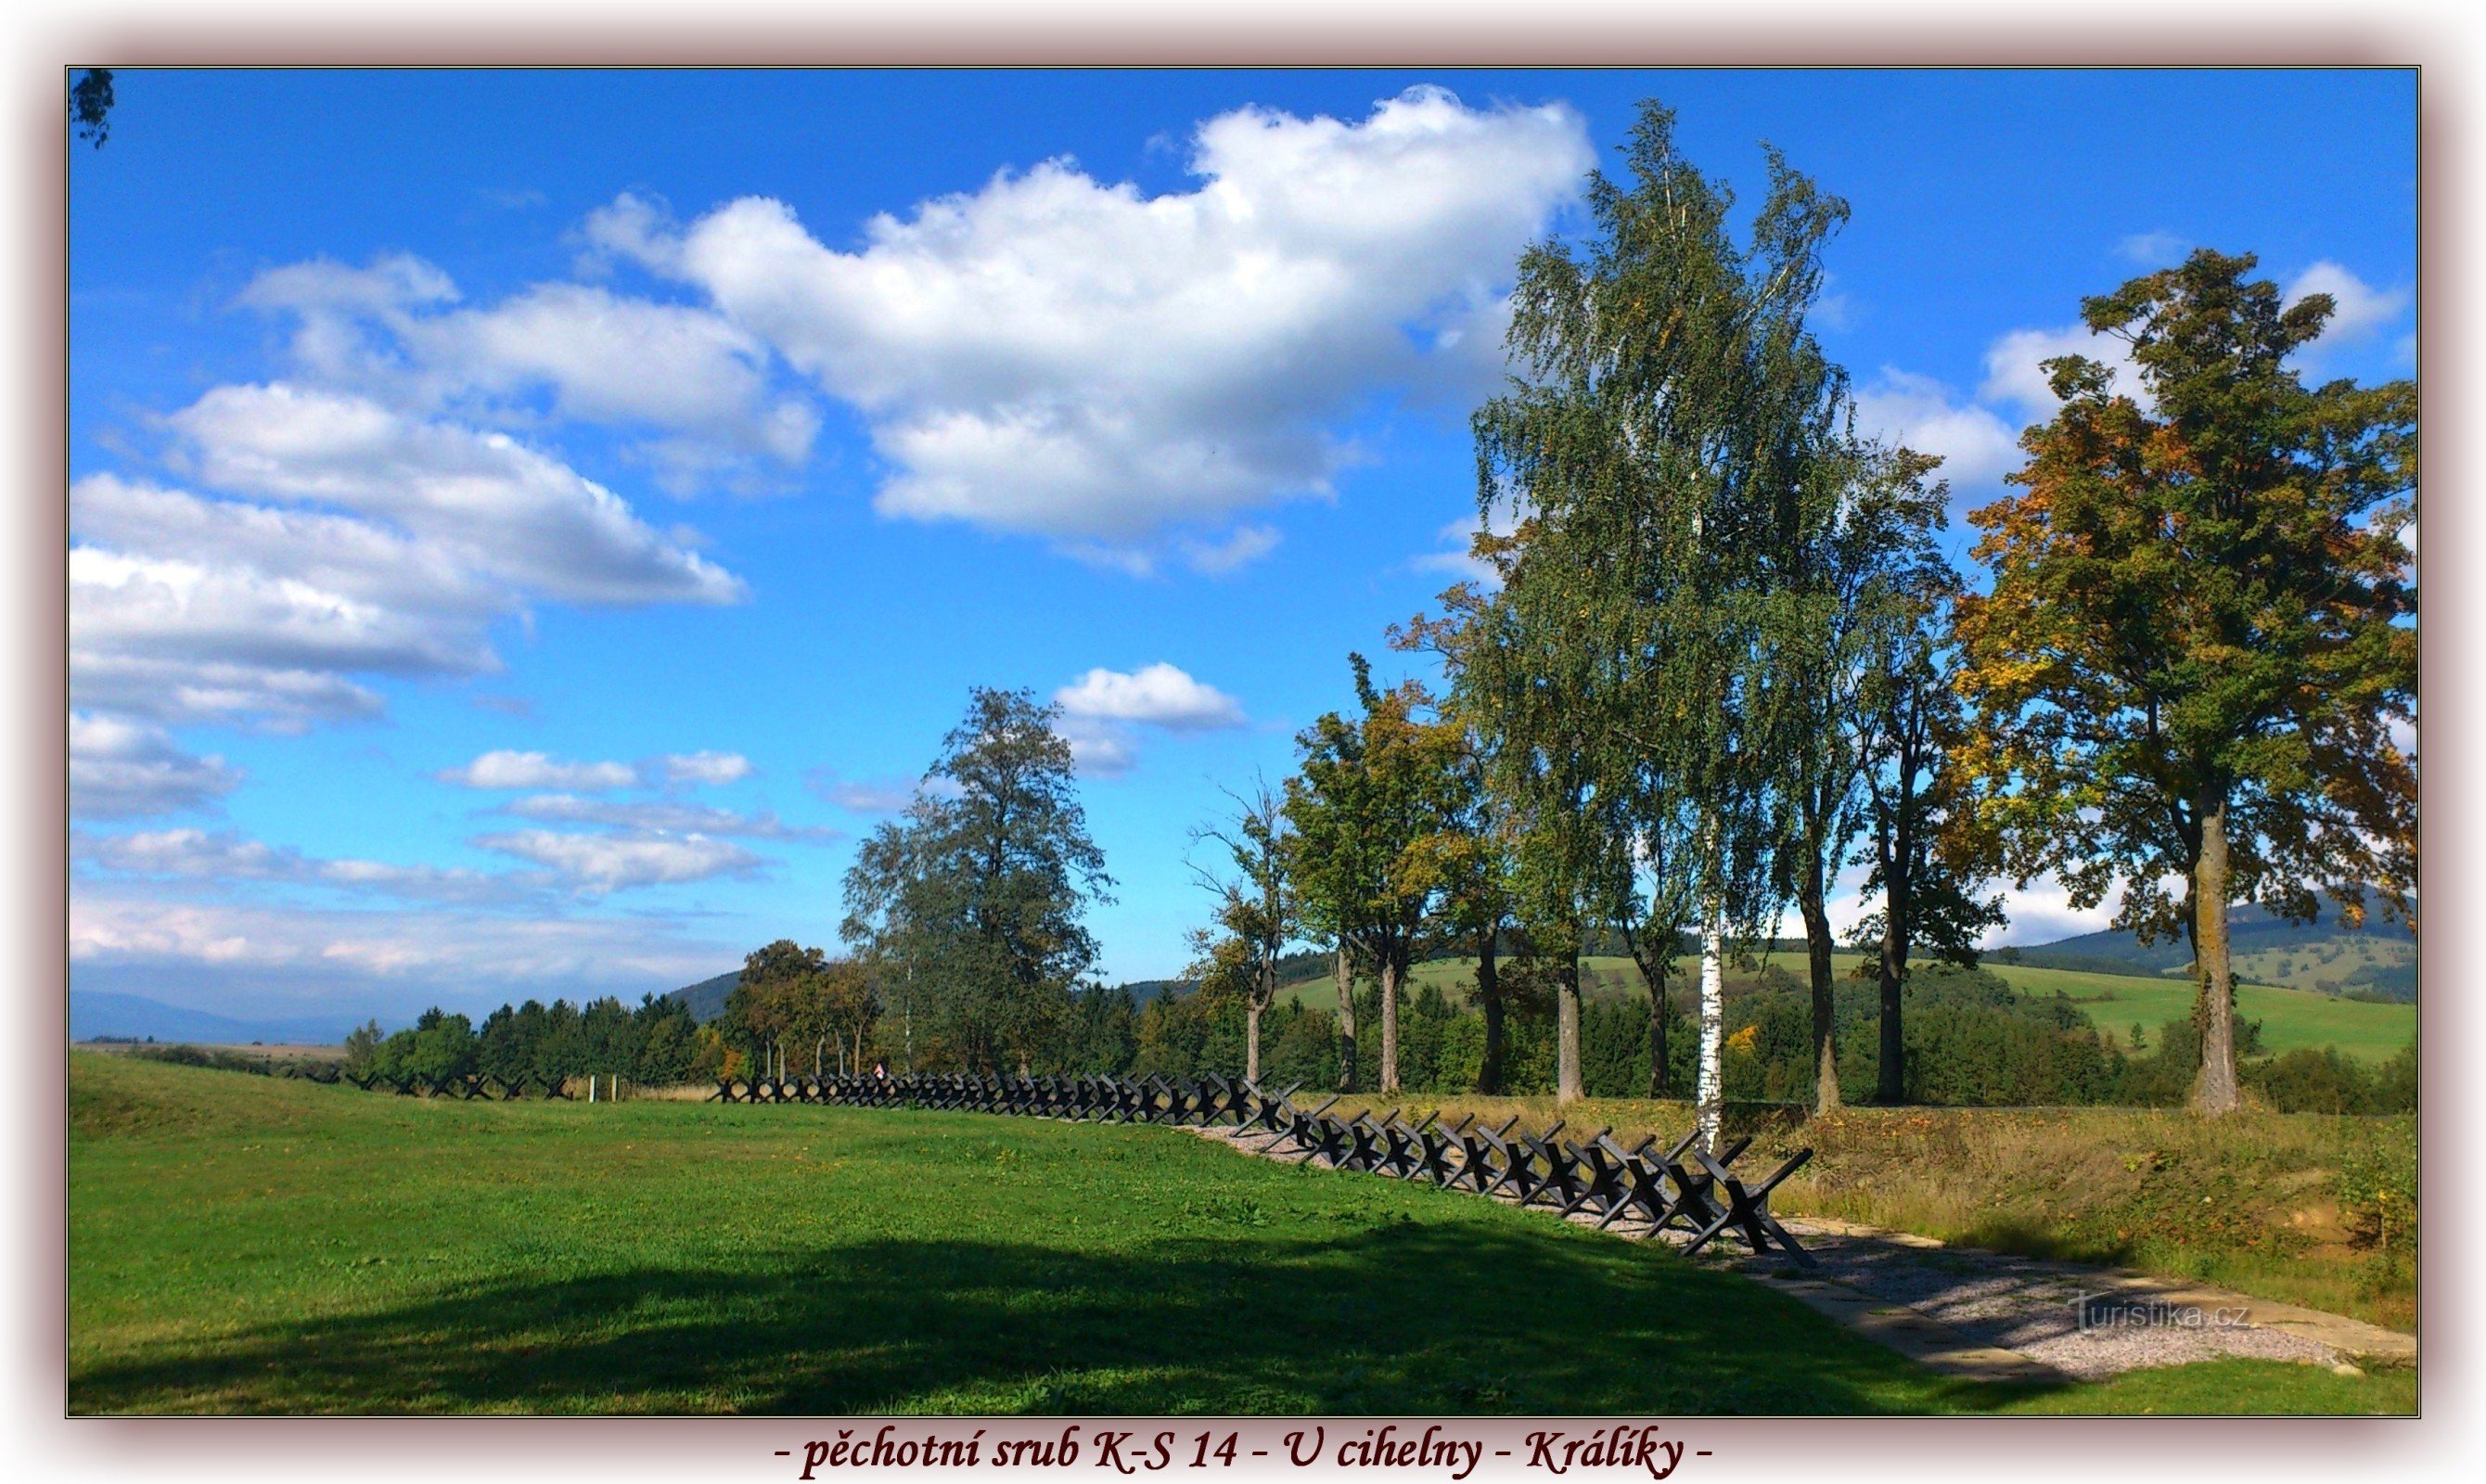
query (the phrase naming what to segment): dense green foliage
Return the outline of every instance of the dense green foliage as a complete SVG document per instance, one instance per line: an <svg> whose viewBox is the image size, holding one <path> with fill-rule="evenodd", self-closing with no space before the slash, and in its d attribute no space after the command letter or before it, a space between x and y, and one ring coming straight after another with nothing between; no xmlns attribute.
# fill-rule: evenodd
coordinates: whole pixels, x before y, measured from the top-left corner
<svg viewBox="0 0 2486 1484"><path fill-rule="evenodd" d="M594 1075L624 1078L649 1086L686 1083L717 1064L712 1050L703 1058L702 1037L686 1007L672 998L649 995L633 1010L610 996L577 1007L558 999L549 1007L534 1000L495 1009L478 1030L466 1016L428 1008L412 1027L382 1037L374 1023L347 1037L345 1066L349 1073L382 1078L449 1079L474 1074L507 1080L558 1080Z"/></svg>
<svg viewBox="0 0 2486 1484"><path fill-rule="evenodd" d="M2088 1006L2062 994L2023 994L1992 971L1920 962L1905 979L1905 1100L1944 1106L2179 1105L2199 1063L2198 1034L2188 1018L2117 1031L2098 1027ZM1166 995L1109 1013L1117 990L1088 1000L1091 1016L1118 1027L1077 1069L1136 1075L1241 1075L1243 1017L1238 1001L1196 993ZM1725 1011L1724 1096L1730 1102L1812 1103L1809 989L1773 964L1730 981ZM2248 1084L2279 1111L2391 1113L2415 1111L2417 1058L2412 1045L2377 1069L2330 1049L2297 1048L2276 1058L2247 1061ZM1400 1019L1400 1086L1409 1094L1461 1095L1476 1088L1483 1043L1482 1015L1451 1000L1431 978L1418 978ZM1649 1086L1649 1006L1644 999L1605 997L1584 1004L1581 1040L1585 1094L1592 1098L1640 1098ZM1557 1022L1544 967L1523 959L1505 969L1508 1093L1533 1097L1557 1091ZM1264 1084L1337 1087L1334 1014L1288 996L1264 1020ZM1872 980L1849 977L1837 984L1835 1021L1844 1102L1872 1101L1878 1083L1879 995ZM1675 1085L1688 1086L1695 1045L1678 1005L1668 1041ZM2238 1023L2239 1054L2263 1058L2258 1021ZM1358 987L1359 1016L1377 1013L1377 989L1367 981ZM1380 1091L1368 1070L1347 1085L1353 1091Z"/></svg>
<svg viewBox="0 0 2486 1484"><path fill-rule="evenodd" d="M884 824L864 842L842 884L848 912L841 933L877 974L880 1000L897 1007L909 1044L901 1066L957 1066L979 1071L1032 1069L1058 1061L1073 1018L1073 992L1094 963L1097 944L1083 922L1090 902L1110 900L1111 882L1078 804L1070 746L1054 730L1060 708L1037 703L1031 692L979 688L901 819Z"/></svg>

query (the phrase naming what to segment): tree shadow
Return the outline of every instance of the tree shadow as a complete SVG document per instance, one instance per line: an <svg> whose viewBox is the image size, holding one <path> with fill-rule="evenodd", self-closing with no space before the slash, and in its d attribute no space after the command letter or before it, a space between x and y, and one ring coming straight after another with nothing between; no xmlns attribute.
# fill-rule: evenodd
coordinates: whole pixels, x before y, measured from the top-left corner
<svg viewBox="0 0 2486 1484"><path fill-rule="evenodd" d="M1981 1404L1977 1388L1947 1386L1749 1281L1641 1247L1585 1234L1446 1228L1398 1218L1363 1217L1327 1236L1241 1230L1229 1239L1160 1239L1116 1254L1070 1251L1031 1242L867 1240L760 1252L742 1273L650 1267L457 1289L375 1312L267 1324L218 1339L204 1353L158 1353L85 1366L70 1377L71 1412L438 1412L1181 1414L1858 1414Z"/></svg>

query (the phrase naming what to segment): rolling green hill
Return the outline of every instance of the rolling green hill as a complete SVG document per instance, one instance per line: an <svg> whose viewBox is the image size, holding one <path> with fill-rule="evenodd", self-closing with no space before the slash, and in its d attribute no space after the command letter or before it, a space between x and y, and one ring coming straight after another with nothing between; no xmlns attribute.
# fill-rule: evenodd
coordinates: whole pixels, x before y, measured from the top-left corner
<svg viewBox="0 0 2486 1484"><path fill-rule="evenodd" d="M2406 925L2372 918L2357 928L2346 927L2329 913L2308 923L2290 923L2258 907L2245 903L2231 913L2231 960L2234 976L2241 981L2334 994L2362 991L2384 998L2414 1001L2417 994L2417 941ZM2182 940L2144 945L2133 934L2105 931L2003 952L2031 967L2144 976L2186 976L2191 972L2192 950Z"/></svg>
<svg viewBox="0 0 2486 1484"><path fill-rule="evenodd" d="M2262 1045L2273 1055L2304 1047L2336 1046L2342 1053L2376 1062L2387 1058L2416 1038L2417 1013L2414 1003L2357 1001L2308 990L2247 982L2238 988L2239 1014L2262 1023ZM2163 1024L2189 1016L2195 988L2185 979L2150 975L2122 975L2001 963L1989 958L1984 964L2024 994L2049 996L2058 992L2079 1003L2095 1024L2127 1046L2130 1027L2140 1023L2152 1045ZM1584 990L1589 998L1638 998L1644 994L1637 968L1628 958L1593 957L1583 960ZM1463 1003L1473 989L1475 959L1443 958L1417 965L1411 975L1411 992L1427 983L1438 984L1452 1001ZM1336 1008L1335 981L1326 975L1281 987L1280 996L1298 995L1307 1007ZM1697 982L1698 961L1677 959L1675 993L1687 996ZM1836 970L1843 978L1865 963L1861 953L1834 954ZM1803 960L1781 954L1769 960L1792 974L1803 974ZM1729 995L1751 983L1751 974L1729 975Z"/></svg>

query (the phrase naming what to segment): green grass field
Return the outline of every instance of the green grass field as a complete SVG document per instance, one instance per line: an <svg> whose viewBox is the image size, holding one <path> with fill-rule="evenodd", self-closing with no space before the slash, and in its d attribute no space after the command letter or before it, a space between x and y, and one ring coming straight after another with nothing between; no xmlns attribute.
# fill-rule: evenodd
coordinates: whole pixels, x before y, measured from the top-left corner
<svg viewBox="0 0 2486 1484"><path fill-rule="evenodd" d="M644 1102L599 1105L430 1102L75 1053L69 1056L69 1398L71 1413L1432 1413L2410 1412L2414 1376L2341 1377L2310 1367L2238 1362L2132 1375L2107 1386L2005 1388L1943 1381L1737 1276L1479 1199L1373 1178L1253 1161L1178 1131L895 1112Z"/></svg>
<svg viewBox="0 0 2486 1484"><path fill-rule="evenodd" d="M2416 1039L2416 1005L2353 1001L2310 991L2246 983L2238 989L2239 1014L2262 1022L2263 1047L2273 1055L2303 1047L2335 1046L2344 1054L2380 1062ZM2162 1025L2190 1015L2194 989L2189 979L2110 975L1998 964L1988 960L1988 966L2023 993L2037 995L2062 993L2079 1002L2101 1030L2127 1043L2130 1026L2139 1022L2153 1042ZM1584 990L1592 997L1644 994L1637 968L1629 958L1597 956L1583 960ZM1462 1001L1474 983L1475 959L1454 957L1416 965L1410 988L1432 982ZM1335 980L1320 978L1286 986L1281 994L1299 994L1308 1007L1335 1008ZM1846 976L1864 961L1860 954L1835 953L1836 972ZM1697 981L1697 960L1679 960L1677 989ZM1805 972L1801 956L1779 953L1772 960L1800 976Z"/></svg>

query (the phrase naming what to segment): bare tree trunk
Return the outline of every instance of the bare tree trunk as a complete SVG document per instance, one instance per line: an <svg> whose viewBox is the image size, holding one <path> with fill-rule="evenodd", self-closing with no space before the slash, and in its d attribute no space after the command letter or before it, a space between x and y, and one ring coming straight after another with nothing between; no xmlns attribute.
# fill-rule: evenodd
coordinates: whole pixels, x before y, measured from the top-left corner
<svg viewBox="0 0 2486 1484"><path fill-rule="evenodd" d="M2240 1102L2234 1057L2233 1010L2227 917L2228 863L2224 799L2220 800L2201 812L2201 848L2195 875L2196 897L2194 940L2199 987L2202 1060L2191 1100L2194 1111L2213 1117L2235 1112Z"/></svg>
<svg viewBox="0 0 2486 1484"><path fill-rule="evenodd" d="M1706 904L1702 928L1699 1006L1699 1057L1696 1097L1697 1127L1700 1147L1714 1152L1719 1145L1723 1120L1723 957L1724 926L1720 908L1714 900Z"/></svg>
<svg viewBox="0 0 2486 1484"><path fill-rule="evenodd" d="M1397 1092L1399 1086L1397 1065L1398 1017L1397 994L1401 970L1395 958L1385 956L1379 966L1381 1039L1380 1091L1386 1094Z"/></svg>
<svg viewBox="0 0 2486 1484"><path fill-rule="evenodd" d="M1810 851L1800 892L1800 906L1806 927L1810 986L1812 1058L1816 1071L1814 1108L1817 1113L1833 1112L1841 1106L1842 1098L1837 1069L1835 997L1831 928L1826 909L1824 869L1819 851Z"/></svg>
<svg viewBox="0 0 2486 1484"><path fill-rule="evenodd" d="M1337 948L1336 976L1339 1005L1338 1022L1340 1043L1340 1055L1339 1091L1352 1090L1355 1083L1357 1043L1352 976L1348 948L1342 939Z"/></svg>
<svg viewBox="0 0 2486 1484"><path fill-rule="evenodd" d="M1885 930L1880 949L1878 984L1880 1002L1877 1102L1895 1106L1906 1101L1902 1007L1902 994L1909 945L1908 928L1912 912L1912 842L1909 824L1903 811L1892 827L1895 846L1885 850L1881 864L1885 888Z"/></svg>
<svg viewBox="0 0 2486 1484"><path fill-rule="evenodd" d="M1247 998L1247 1054L1246 1082L1255 1086L1258 1084L1260 1061L1260 1029L1263 1007L1260 996L1255 995Z"/></svg>
<svg viewBox="0 0 2486 1484"><path fill-rule="evenodd" d="M1581 1021L1579 954L1576 932L1573 932L1559 963L1557 982L1558 1015L1558 1103L1568 1104L1584 1097L1580 1049Z"/></svg>
<svg viewBox="0 0 2486 1484"><path fill-rule="evenodd" d="M1652 1099L1665 1099L1671 1096L1671 1075L1668 1034L1669 1006L1666 967L1662 963L1655 976L1644 976L1650 1004L1651 1024L1649 1042L1651 1061L1649 1095Z"/></svg>
<svg viewBox="0 0 2486 1484"><path fill-rule="evenodd" d="M1505 1008L1498 981L1497 934L1490 926L1479 935L1477 991L1483 1017L1483 1045L1478 1088L1478 1093L1498 1095L1504 1088L1505 1049Z"/></svg>
<svg viewBox="0 0 2486 1484"><path fill-rule="evenodd" d="M1636 932L1628 927L1623 931L1627 947L1643 977L1650 1005L1649 1046L1651 1064L1649 1083L1649 1097L1663 1100L1671 1095L1668 1014L1669 1005L1668 987L1675 937L1670 930L1662 947L1651 940L1645 929Z"/></svg>

